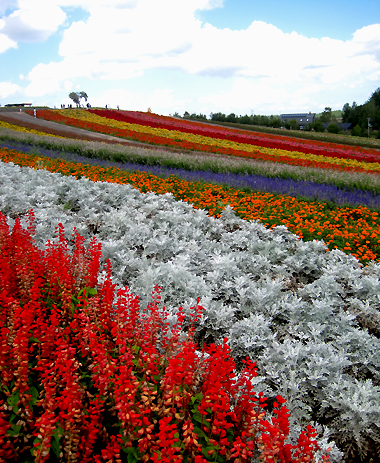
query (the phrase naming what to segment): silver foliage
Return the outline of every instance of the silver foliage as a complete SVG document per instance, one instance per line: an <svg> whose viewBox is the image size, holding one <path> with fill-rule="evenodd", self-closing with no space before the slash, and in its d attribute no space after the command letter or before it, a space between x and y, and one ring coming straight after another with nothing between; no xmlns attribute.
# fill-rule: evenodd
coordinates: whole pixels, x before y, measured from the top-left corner
<svg viewBox="0 0 380 463"><path fill-rule="evenodd" d="M351 433L355 437L358 447L365 450L366 435L376 440L379 432L380 393L378 389L380 358L379 340L364 323L366 314L375 317L379 314L380 265L372 264L363 268L355 258L338 251L327 252L323 242L303 242L284 227L276 227L272 232L257 222L248 222L237 218L229 206L220 219L215 219L183 202L177 202L172 195L143 194L129 185L119 185L72 178L49 172L0 163L0 209L7 217L10 228L18 215L25 227L27 210L33 208L36 219L36 244L40 247L54 236L55 227L62 222L69 240L75 227L88 241L94 235L102 244L103 264L108 257L113 265L113 281L120 287L127 286L140 297L143 306L149 301L153 286L157 284L162 287L162 301L174 323L176 309L182 305L187 313L198 297L206 311L197 325L195 335L198 340L220 342L226 335L230 340L232 352L237 361L247 355L257 361L260 377L258 388L272 395L281 394L287 399L293 417L299 425L314 417L313 410L319 410L319 418L327 421L332 435L338 441Z"/></svg>

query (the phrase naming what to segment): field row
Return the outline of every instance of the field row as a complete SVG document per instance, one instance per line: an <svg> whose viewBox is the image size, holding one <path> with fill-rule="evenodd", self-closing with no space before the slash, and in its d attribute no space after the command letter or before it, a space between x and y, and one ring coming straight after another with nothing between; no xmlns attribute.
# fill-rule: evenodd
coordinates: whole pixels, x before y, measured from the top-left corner
<svg viewBox="0 0 380 463"><path fill-rule="evenodd" d="M349 171L375 173L380 172L379 158L374 155L360 152L356 154L345 153L344 155L339 153L324 151L327 155L308 152L294 151L267 147L260 145L236 142L229 138L224 139L200 135L186 132L174 131L137 124L132 124L100 116L85 110L42 110L37 113L40 118L92 131L152 144L166 146L195 151L201 151L224 154L245 158L284 163L297 166L304 166L335 169L342 171ZM112 115L118 113L113 110Z"/></svg>
<svg viewBox="0 0 380 463"><path fill-rule="evenodd" d="M332 207L326 203L302 201L290 196L276 195L269 193L248 193L241 190L220 185L186 181L174 176L163 178L144 172L129 172L115 168L105 168L83 164L67 162L60 159L55 160L34 155L29 155L6 149L0 149L0 159L4 162L12 162L19 165L45 169L50 171L77 177L86 177L93 181L103 181L121 184L130 183L142 192L150 191L159 194L172 193L177 199L191 203L194 207L208 210L210 215L218 217L227 205L231 206L238 216L246 220L256 220L270 228L280 225L285 225L294 233L306 241L314 239L324 240L328 249L339 249L354 256L364 263L373 260L380 261L380 222L379 213L372 211L365 207L349 208Z"/></svg>

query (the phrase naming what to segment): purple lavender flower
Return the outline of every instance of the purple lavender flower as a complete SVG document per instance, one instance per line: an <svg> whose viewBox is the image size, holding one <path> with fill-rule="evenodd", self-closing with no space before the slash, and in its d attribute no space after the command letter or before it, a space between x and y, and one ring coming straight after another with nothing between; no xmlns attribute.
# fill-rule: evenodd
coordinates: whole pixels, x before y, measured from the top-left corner
<svg viewBox="0 0 380 463"><path fill-rule="evenodd" d="M195 182L199 181L207 183L225 184L236 189L250 188L254 191L285 195L316 201L329 201L339 206L348 206L355 207L362 205L374 210L380 210L380 194L358 189L339 188L335 185L318 183L310 181L268 177L257 175L226 173L218 173L200 170L193 171L162 166L153 166L124 162L115 162L107 160L89 158L72 153L32 146L24 143L0 140L0 146L31 154L37 154L55 159L59 158L69 161L104 167L116 167L124 170L148 172L154 175L166 178L173 174L184 180Z"/></svg>

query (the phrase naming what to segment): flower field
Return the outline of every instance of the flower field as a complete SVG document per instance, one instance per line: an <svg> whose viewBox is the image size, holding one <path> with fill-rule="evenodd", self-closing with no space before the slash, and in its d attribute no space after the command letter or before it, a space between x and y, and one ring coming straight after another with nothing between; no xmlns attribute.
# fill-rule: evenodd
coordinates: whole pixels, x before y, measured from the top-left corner
<svg viewBox="0 0 380 463"><path fill-rule="evenodd" d="M5 122L0 120L0 127L2 128L14 130L18 132L30 133L31 134L46 136L54 136L56 135L51 135L44 132L32 129L30 129L13 124Z"/></svg>
<svg viewBox="0 0 380 463"><path fill-rule="evenodd" d="M172 193L177 199L191 203L195 207L208 210L209 214L218 218L226 205L230 205L240 217L246 220L257 220L270 228L280 225L284 225L305 240L316 239L323 240L330 249L340 249L355 256L364 263L373 260L380 261L380 221L379 214L364 207L350 208L332 207L326 203L312 203L289 196L274 195L269 193L249 193L236 189L223 186L182 180L174 176L165 179L145 172L126 172L117 168L111 169L75 163L67 163L62 160L42 162L47 170L68 175L83 176L94 181L104 181L121 184L130 183L143 192L153 191L159 194ZM37 156L32 157L3 149L0 153L0 159L5 162L15 162L20 165L34 166L42 160Z"/></svg>
<svg viewBox="0 0 380 463"><path fill-rule="evenodd" d="M81 128L158 145L165 145L185 149L219 153L243 157L311 167L330 168L341 170L363 172L380 172L379 154L376 150L366 149L354 150L346 146L345 152L338 152L339 148L322 150L326 155L317 150L319 154L313 154L314 149L312 148L306 152L287 150L275 148L267 148L266 146L237 142L229 138L212 137L191 133L160 128L137 124L132 124L114 119L114 117L120 117L117 111L108 111L112 118L100 116L88 111L76 110L68 112L64 110L42 110L38 112L38 117L48 120L59 122Z"/></svg>
<svg viewBox="0 0 380 463"><path fill-rule="evenodd" d="M156 149L119 146L53 137L4 126L0 131L0 206L2 218L1 355L0 370L5 386L0 391L0 440L4 459L26 461L85 461L294 462L325 459L328 446L331 462L370 462L380 449L378 436L380 419L379 300L380 225L379 214L378 151L227 129L144 113L116 111L39 111L37 116L91 130L155 144ZM289 180L289 194L270 193L264 190L284 188ZM307 200L300 198L308 180L313 189ZM333 186L331 201L315 200ZM337 206L342 196L357 206ZM54 261L65 262L54 277ZM57 244L50 243L58 223ZM103 256L95 240L95 234L102 244ZM165 146L175 147L176 151L165 151ZM107 268L99 277L102 262Z"/></svg>
<svg viewBox="0 0 380 463"><path fill-rule="evenodd" d="M126 111L96 110L89 110L90 113L103 117L133 124L143 125L149 127L157 128L205 136L211 138L231 141L263 147L291 151L302 152L307 154L328 155L337 157L366 160L378 163L380 158L378 150L364 149L360 147L351 147L330 143L325 143L309 140L302 140L289 137L259 133L251 133L247 134L247 131L228 128L212 127L208 124L183 120L179 121L171 118L155 115L151 113L146 113Z"/></svg>

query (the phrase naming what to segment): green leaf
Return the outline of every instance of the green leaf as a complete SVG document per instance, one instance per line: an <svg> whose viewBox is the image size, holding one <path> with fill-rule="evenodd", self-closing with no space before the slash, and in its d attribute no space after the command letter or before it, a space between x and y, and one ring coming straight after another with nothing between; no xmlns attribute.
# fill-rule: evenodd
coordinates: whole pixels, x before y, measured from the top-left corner
<svg viewBox="0 0 380 463"><path fill-rule="evenodd" d="M72 304L70 305L72 306L71 309L72 315L73 315L76 309L78 304L79 304L79 301L75 296L71 295Z"/></svg>
<svg viewBox="0 0 380 463"><path fill-rule="evenodd" d="M192 417L194 420L200 423L202 422L204 417L197 411L197 409L192 410L195 412Z"/></svg>
<svg viewBox="0 0 380 463"><path fill-rule="evenodd" d="M7 434L13 437L16 436L18 436L20 431L22 427L22 425L18 425L12 424L10 429L8 429Z"/></svg>
<svg viewBox="0 0 380 463"><path fill-rule="evenodd" d="M136 463L142 460L139 457L139 453L137 449L133 447L122 447L122 449L126 454L127 452L127 462L130 463Z"/></svg>
<svg viewBox="0 0 380 463"><path fill-rule="evenodd" d="M4 384L1 384L0 382L0 392L2 391L6 391L8 393L10 392L9 388Z"/></svg>
<svg viewBox="0 0 380 463"><path fill-rule="evenodd" d="M141 348L141 347L136 345L133 345L131 348L134 352L137 356L139 352Z"/></svg>
<svg viewBox="0 0 380 463"><path fill-rule="evenodd" d="M29 387L29 391L28 392L31 396L30 404L32 405L36 405L38 401L39 397L39 393L37 389L33 386L31 387Z"/></svg>
<svg viewBox="0 0 380 463"><path fill-rule="evenodd" d="M200 439L201 438L207 438L207 437L204 431L198 427L196 426L194 426L194 431Z"/></svg>
<svg viewBox="0 0 380 463"><path fill-rule="evenodd" d="M85 290L88 294L93 296L97 294L97 290L95 288L87 287L86 286Z"/></svg>
<svg viewBox="0 0 380 463"><path fill-rule="evenodd" d="M191 397L191 399L192 403L199 402L202 400L203 396L203 394L201 393L196 393L195 395Z"/></svg>
<svg viewBox="0 0 380 463"><path fill-rule="evenodd" d="M212 457L213 459L215 458L215 454L210 455L206 452L213 450L218 450L213 446L209 446L205 447L202 447L202 452L206 458L208 458Z"/></svg>
<svg viewBox="0 0 380 463"><path fill-rule="evenodd" d="M41 444L42 440L38 438L35 438L33 442L33 446L34 448L38 448L36 444Z"/></svg>
<svg viewBox="0 0 380 463"><path fill-rule="evenodd" d="M61 448L60 441L61 438L63 434L63 428L62 428L59 426L58 425L53 436L53 438L51 442L51 447L53 451L57 458L59 458Z"/></svg>
<svg viewBox="0 0 380 463"><path fill-rule="evenodd" d="M19 390L15 390L7 399L8 406L15 407L19 401Z"/></svg>

